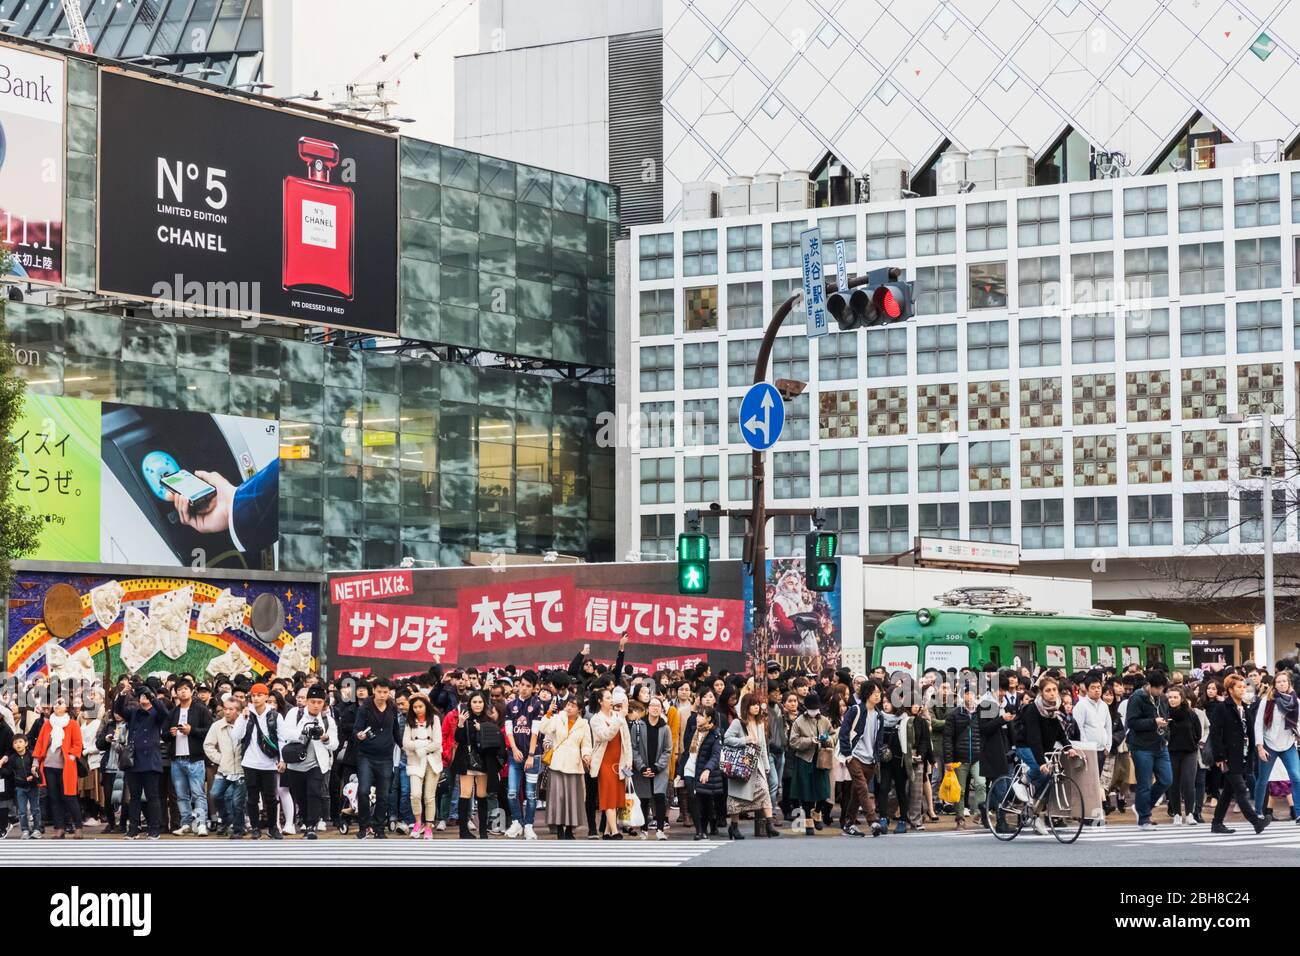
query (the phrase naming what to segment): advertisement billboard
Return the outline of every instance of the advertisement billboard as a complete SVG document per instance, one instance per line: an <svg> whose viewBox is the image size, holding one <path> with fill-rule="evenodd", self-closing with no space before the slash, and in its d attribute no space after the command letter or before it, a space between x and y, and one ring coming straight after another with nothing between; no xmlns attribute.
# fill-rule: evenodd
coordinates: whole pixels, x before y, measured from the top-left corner
<svg viewBox="0 0 1300 956"><path fill-rule="evenodd" d="M200 679L217 674L286 675L314 670L319 652L319 589L306 582L252 582L34 572L18 572L9 604L6 671L27 680L39 673L73 679L102 677L107 649L113 674L191 673Z"/></svg>
<svg viewBox="0 0 1300 956"><path fill-rule="evenodd" d="M156 300L162 309L199 306L202 310L393 334L397 325L397 137L102 68L99 108L98 288L102 294Z"/></svg>
<svg viewBox="0 0 1300 956"><path fill-rule="evenodd" d="M44 527L34 559L68 562L233 567L257 570L275 569L278 536L279 423L260 419L115 404L28 393L9 438L18 454L13 490L16 500L42 519Z"/></svg>
<svg viewBox="0 0 1300 956"><path fill-rule="evenodd" d="M839 578L833 592L812 592L805 587L805 563L803 559L786 558L768 561L767 574L768 623L771 643L769 653L784 668L802 668L816 671L826 667L839 668L842 656L841 612L843 576ZM753 578L746 575L743 582L745 601L745 646L748 653L752 639L753 605Z"/></svg>
<svg viewBox="0 0 1300 956"><path fill-rule="evenodd" d="M0 45L0 243L13 257L9 274L25 281L62 285L64 268L66 59Z"/></svg>

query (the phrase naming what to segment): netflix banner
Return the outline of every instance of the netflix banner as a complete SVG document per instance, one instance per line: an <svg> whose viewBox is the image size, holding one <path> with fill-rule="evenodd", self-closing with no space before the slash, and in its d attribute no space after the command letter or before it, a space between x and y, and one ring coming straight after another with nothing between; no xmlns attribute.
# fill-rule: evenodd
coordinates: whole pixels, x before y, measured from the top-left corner
<svg viewBox="0 0 1300 956"><path fill-rule="evenodd" d="M571 640L574 636L571 618L575 591L572 577L559 577L527 580L499 585L460 588L457 605L467 630L460 648L463 653L500 652L504 649L529 648Z"/></svg>
<svg viewBox="0 0 1300 956"><path fill-rule="evenodd" d="M195 312L266 318L389 334L397 332L398 144L397 137L266 105L142 78L104 67L99 74L98 291L106 295L153 300L155 316L165 318Z"/></svg>
<svg viewBox="0 0 1300 956"><path fill-rule="evenodd" d="M371 600L414 594L412 572L408 570L397 570L347 577L331 578L330 583L330 591L333 603L338 605L361 600Z"/></svg>
<svg viewBox="0 0 1300 956"><path fill-rule="evenodd" d="M459 613L455 608L428 607L354 602L342 606L338 612L338 653L344 657L380 658L425 665L455 661L460 636Z"/></svg>
<svg viewBox="0 0 1300 956"><path fill-rule="evenodd" d="M657 594L634 594L606 591L578 591L581 610L575 625L577 636L589 640L617 640L620 634L627 633L632 644L673 645L684 648L729 650L740 652L743 633L743 602L702 596L684 596Z"/></svg>

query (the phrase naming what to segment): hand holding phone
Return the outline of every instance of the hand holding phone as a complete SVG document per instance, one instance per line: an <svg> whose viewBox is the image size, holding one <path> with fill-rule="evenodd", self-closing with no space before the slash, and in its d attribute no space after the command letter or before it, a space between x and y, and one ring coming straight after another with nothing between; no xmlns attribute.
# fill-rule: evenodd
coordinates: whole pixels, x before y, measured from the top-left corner
<svg viewBox="0 0 1300 956"><path fill-rule="evenodd" d="M216 488L193 473L183 469L161 477L160 482L163 488L185 501L191 514L200 515L208 511L216 499Z"/></svg>

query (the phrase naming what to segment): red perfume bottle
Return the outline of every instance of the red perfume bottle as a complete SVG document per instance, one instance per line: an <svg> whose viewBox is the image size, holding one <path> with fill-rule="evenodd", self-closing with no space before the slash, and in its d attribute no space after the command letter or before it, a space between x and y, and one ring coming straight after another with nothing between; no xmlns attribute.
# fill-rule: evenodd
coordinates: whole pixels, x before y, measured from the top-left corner
<svg viewBox="0 0 1300 956"><path fill-rule="evenodd" d="M307 177L286 176L283 183L283 286L286 291L303 292L352 299L354 286L354 194L351 188L330 183L330 170L339 164L340 152L337 144L309 137L301 137L298 144L298 155L307 165Z"/></svg>

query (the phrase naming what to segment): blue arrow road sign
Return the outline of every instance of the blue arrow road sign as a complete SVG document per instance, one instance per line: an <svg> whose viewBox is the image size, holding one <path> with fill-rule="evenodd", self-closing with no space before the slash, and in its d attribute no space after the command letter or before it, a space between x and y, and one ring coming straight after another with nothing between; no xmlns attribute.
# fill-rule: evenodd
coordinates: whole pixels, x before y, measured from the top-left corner
<svg viewBox="0 0 1300 956"><path fill-rule="evenodd" d="M762 451L773 446L779 438L783 429L785 414L782 398L774 386L767 383L757 383L750 387L741 402L739 412L739 423L743 439L753 450Z"/></svg>

